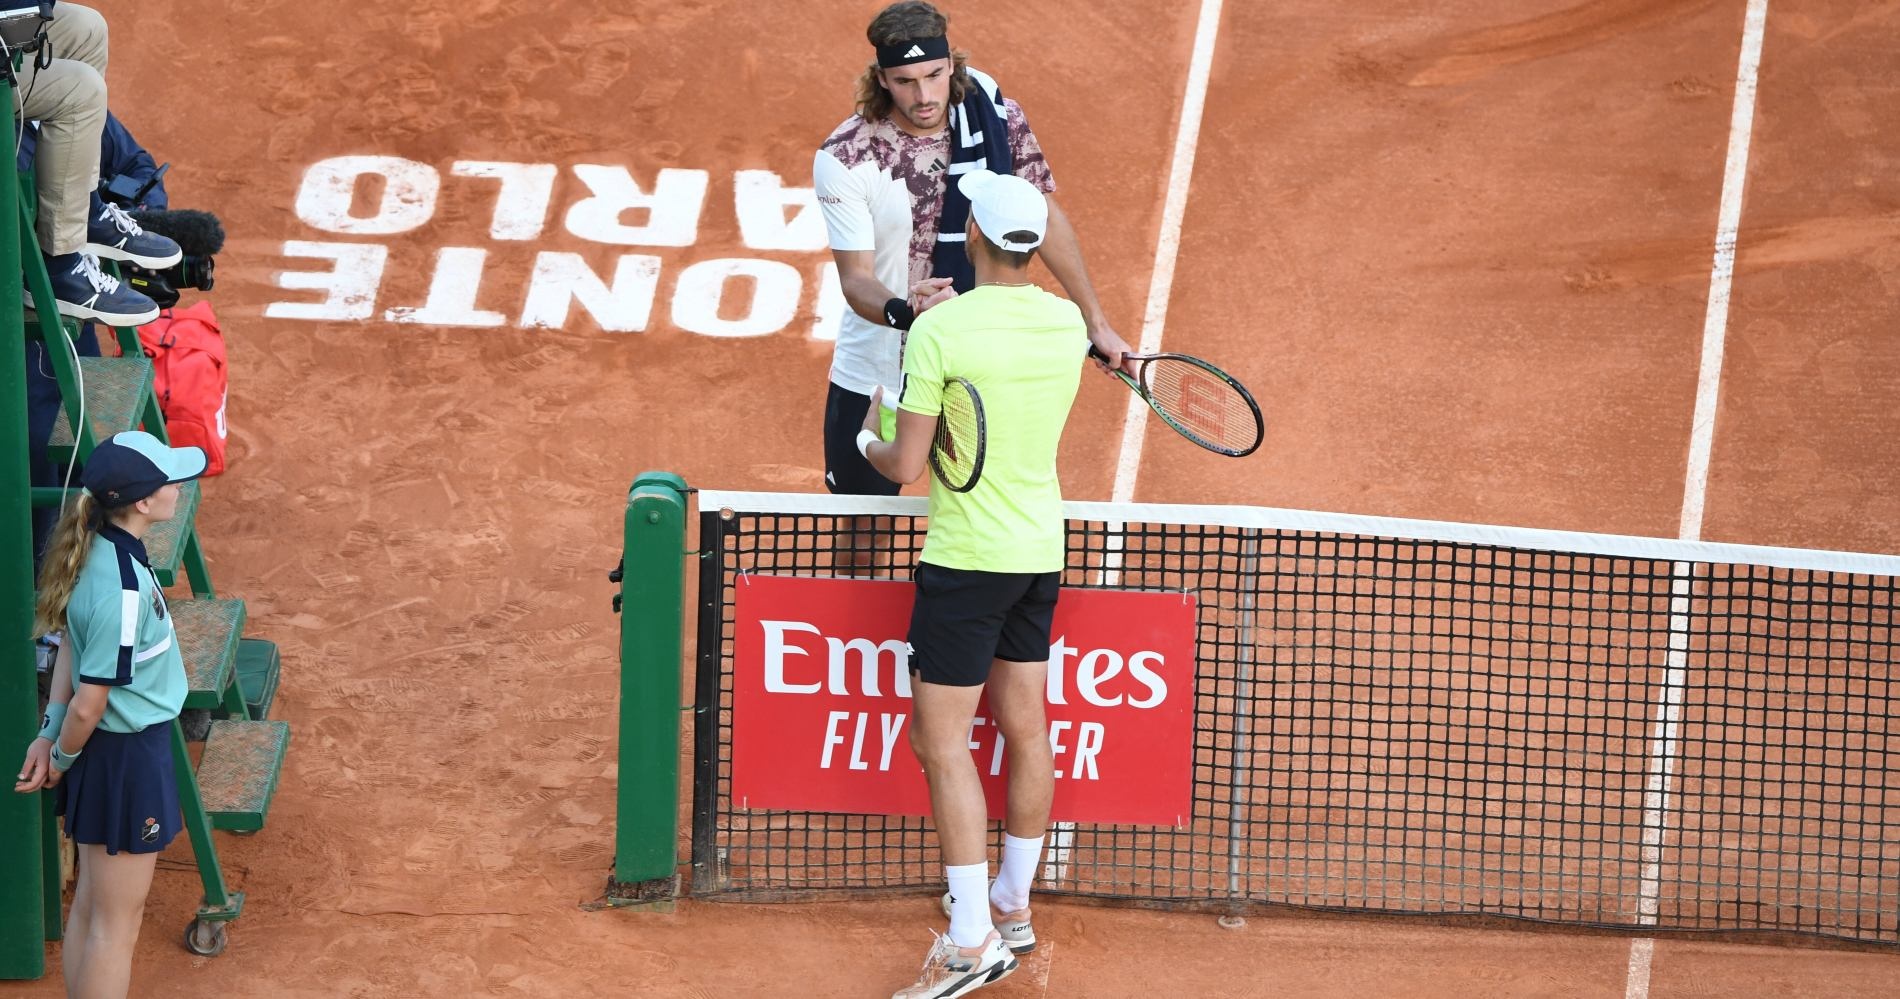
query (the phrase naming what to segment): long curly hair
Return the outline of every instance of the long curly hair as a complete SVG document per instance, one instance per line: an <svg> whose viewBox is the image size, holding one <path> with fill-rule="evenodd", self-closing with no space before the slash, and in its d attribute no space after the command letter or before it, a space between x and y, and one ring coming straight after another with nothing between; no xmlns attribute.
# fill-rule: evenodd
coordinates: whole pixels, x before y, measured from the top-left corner
<svg viewBox="0 0 1900 999"><path fill-rule="evenodd" d="M886 7L873 19L866 32L867 39L874 48L912 39L942 37L946 35L948 19L931 4L922 0L904 0ZM879 79L880 67L874 57L857 81L855 100L858 114L870 122L889 117L895 106L890 94ZM970 84L966 70L968 52L953 48L951 53L952 69L949 103L954 106L961 103Z"/></svg>

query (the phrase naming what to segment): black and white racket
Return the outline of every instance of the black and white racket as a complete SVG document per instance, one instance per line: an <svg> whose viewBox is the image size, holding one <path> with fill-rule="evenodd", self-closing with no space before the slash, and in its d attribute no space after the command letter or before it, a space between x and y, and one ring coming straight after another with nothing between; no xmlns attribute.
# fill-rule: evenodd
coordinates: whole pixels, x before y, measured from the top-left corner
<svg viewBox="0 0 1900 999"><path fill-rule="evenodd" d="M941 396L941 405L936 433L929 456L930 464L937 478L946 488L959 493L971 491L980 480L986 452L986 424L981 397L970 381L959 376L946 381ZM896 394L887 391L881 394L881 402L888 408L895 409Z"/></svg>
<svg viewBox="0 0 1900 999"><path fill-rule="evenodd" d="M1111 370L1142 398L1167 425L1192 442L1215 453L1236 457L1246 456L1256 450L1264 439L1264 420L1257 402L1239 381L1205 360L1182 354L1167 353L1144 355L1129 353L1127 357L1137 362L1137 374L1132 377L1118 367ZM1089 355L1106 363L1107 357L1091 345Z"/></svg>
<svg viewBox="0 0 1900 999"><path fill-rule="evenodd" d="M986 447L986 423L980 394L967 379L956 377L947 381L942 392L938 425L930 456L932 467L942 485L956 492L968 492L978 483L983 469Z"/></svg>

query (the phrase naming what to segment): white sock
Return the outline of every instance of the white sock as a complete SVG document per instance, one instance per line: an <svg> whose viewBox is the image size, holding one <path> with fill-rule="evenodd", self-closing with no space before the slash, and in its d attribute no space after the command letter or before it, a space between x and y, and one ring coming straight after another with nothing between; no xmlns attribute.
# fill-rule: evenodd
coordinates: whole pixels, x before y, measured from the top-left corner
<svg viewBox="0 0 1900 999"><path fill-rule="evenodd" d="M945 867L951 901L950 938L960 947L976 947L983 943L993 928L985 897L985 886L988 880L988 863L984 862L970 865Z"/></svg>
<svg viewBox="0 0 1900 999"><path fill-rule="evenodd" d="M999 911L1007 914L1027 907L1036 866L1041 857L1044 839L1040 836L1033 839L1018 838L1005 833L1001 867L996 880L990 891L990 900Z"/></svg>

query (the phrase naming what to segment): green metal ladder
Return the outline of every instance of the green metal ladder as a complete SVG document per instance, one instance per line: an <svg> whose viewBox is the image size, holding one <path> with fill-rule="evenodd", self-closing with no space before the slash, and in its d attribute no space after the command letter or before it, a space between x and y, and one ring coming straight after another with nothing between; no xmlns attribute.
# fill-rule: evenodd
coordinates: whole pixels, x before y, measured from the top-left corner
<svg viewBox="0 0 1900 999"><path fill-rule="evenodd" d="M193 596L169 603L189 682L185 707L216 712L195 766L183 726L175 720L171 740L184 820L203 885L203 902L184 933L187 949L208 957L224 950L227 923L240 915L245 896L228 888L212 835L214 829L248 834L263 828L288 748L289 724L268 718L282 668L274 644L243 636L245 603L215 595L195 524L200 501L199 482L185 484L174 519L155 526L143 539L156 577L166 588L177 584L181 571ZM56 310L27 311L26 336L40 340L63 398L48 450L56 463L82 461L100 441L122 431L139 428L168 441L163 415L154 391L153 369L133 328L115 330L122 357L75 357L79 322L59 316ZM19 236L23 270L33 301L44 306L56 300L35 234L35 193L32 173L21 173ZM44 896L48 939L59 938L62 880L50 795L46 797L45 843L49 849ZM61 489L35 489L34 505L56 505L66 498ZM16 159L13 143L8 142L9 163Z"/></svg>

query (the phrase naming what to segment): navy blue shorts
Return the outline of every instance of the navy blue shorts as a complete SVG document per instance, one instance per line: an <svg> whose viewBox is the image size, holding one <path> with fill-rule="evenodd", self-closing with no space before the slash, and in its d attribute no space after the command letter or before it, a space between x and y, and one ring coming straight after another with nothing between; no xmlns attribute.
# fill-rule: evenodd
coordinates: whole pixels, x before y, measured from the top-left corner
<svg viewBox="0 0 1900 999"><path fill-rule="evenodd" d="M73 767L56 787L66 834L78 844L103 845L109 854L162 852L183 827L171 750L171 724L154 724L135 734L122 734L96 728Z"/></svg>

